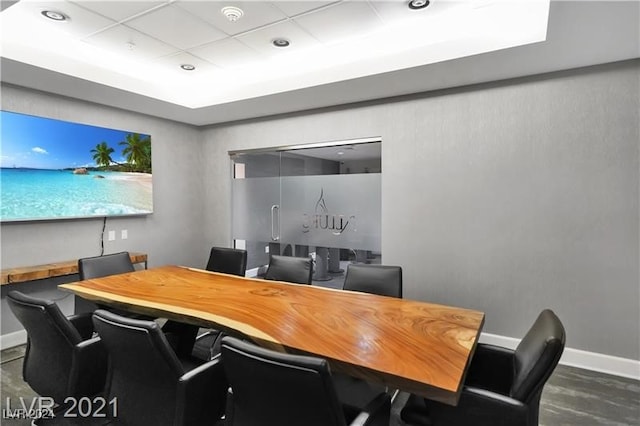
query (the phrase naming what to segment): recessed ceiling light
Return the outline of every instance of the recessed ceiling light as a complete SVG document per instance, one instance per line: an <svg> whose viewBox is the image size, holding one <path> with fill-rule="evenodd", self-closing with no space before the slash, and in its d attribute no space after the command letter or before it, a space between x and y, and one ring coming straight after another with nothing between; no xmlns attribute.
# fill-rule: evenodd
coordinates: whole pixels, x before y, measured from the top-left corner
<svg viewBox="0 0 640 426"><path fill-rule="evenodd" d="M410 9L415 10L426 8L428 5L429 7L430 1L428 0L413 0L409 1L408 6Z"/></svg>
<svg viewBox="0 0 640 426"><path fill-rule="evenodd" d="M243 10L237 7L232 6L222 7L221 12L229 21L234 22L241 18L244 14Z"/></svg>
<svg viewBox="0 0 640 426"><path fill-rule="evenodd" d="M272 39L272 44L276 47L280 48L287 47L290 45L290 41L284 38L277 38L273 40Z"/></svg>
<svg viewBox="0 0 640 426"><path fill-rule="evenodd" d="M55 21L62 22L69 20L69 17L66 15L64 13L52 10L44 10L40 12L43 16L47 18Z"/></svg>
<svg viewBox="0 0 640 426"><path fill-rule="evenodd" d="M182 64L181 63L180 68L186 71L192 71L196 69L196 67L194 65L190 64Z"/></svg>

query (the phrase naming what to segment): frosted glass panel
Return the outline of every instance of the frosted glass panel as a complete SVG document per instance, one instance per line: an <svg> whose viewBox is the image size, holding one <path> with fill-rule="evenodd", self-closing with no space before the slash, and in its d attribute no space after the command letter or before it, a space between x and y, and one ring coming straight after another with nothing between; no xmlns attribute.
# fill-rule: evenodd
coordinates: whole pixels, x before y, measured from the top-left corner
<svg viewBox="0 0 640 426"><path fill-rule="evenodd" d="M380 225L381 221L381 174L367 174L296 176L285 176L281 178L280 235L280 243L325 247L380 251L381 247Z"/></svg>
<svg viewBox="0 0 640 426"><path fill-rule="evenodd" d="M278 209L272 207L280 205L280 177L263 177L248 179L232 179L232 234L234 239L239 239L268 242L272 240L272 236L277 236L280 232L277 219Z"/></svg>

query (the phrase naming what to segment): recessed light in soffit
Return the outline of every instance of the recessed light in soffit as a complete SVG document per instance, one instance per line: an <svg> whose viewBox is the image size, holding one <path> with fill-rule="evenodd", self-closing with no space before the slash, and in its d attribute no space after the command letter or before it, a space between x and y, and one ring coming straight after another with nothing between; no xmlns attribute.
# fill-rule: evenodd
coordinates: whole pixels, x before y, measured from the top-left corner
<svg viewBox="0 0 640 426"><path fill-rule="evenodd" d="M197 68L194 65L190 64L181 64L180 67L182 70L189 71L193 71Z"/></svg>
<svg viewBox="0 0 640 426"><path fill-rule="evenodd" d="M430 1L428 0L413 0L409 1L408 6L410 9L415 10L423 9L430 5Z"/></svg>
<svg viewBox="0 0 640 426"><path fill-rule="evenodd" d="M290 42L288 39L282 38L275 38L277 39L273 39L272 42L273 46L277 47L278 48L282 48L290 46Z"/></svg>
<svg viewBox="0 0 640 426"><path fill-rule="evenodd" d="M68 16L61 12L53 10L41 10L41 15L47 19L59 22L65 22L69 20L70 19Z"/></svg>

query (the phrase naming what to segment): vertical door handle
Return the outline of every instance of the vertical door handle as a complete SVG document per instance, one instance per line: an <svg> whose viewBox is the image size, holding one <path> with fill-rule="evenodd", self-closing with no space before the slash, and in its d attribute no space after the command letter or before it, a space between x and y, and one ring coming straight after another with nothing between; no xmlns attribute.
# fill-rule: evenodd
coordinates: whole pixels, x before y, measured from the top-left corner
<svg viewBox="0 0 640 426"><path fill-rule="evenodd" d="M280 237L279 234L279 224L278 227L278 233L276 234L275 226L276 224L276 216L275 212L278 211L278 220L279 218L279 205L272 205L271 208L271 237L273 241L278 241Z"/></svg>

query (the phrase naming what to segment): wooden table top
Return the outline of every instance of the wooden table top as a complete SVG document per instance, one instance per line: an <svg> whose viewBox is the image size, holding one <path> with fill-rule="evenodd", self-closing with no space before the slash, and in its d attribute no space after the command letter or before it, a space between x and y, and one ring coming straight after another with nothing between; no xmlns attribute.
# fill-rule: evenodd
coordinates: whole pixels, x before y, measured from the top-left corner
<svg viewBox="0 0 640 426"><path fill-rule="evenodd" d="M483 312L422 302L326 288L247 278L176 266L165 266L126 274L88 280L58 286L84 298L143 313L244 334L260 345L289 352L304 353L326 358L334 370L453 405L457 404L465 375L484 321Z"/></svg>

